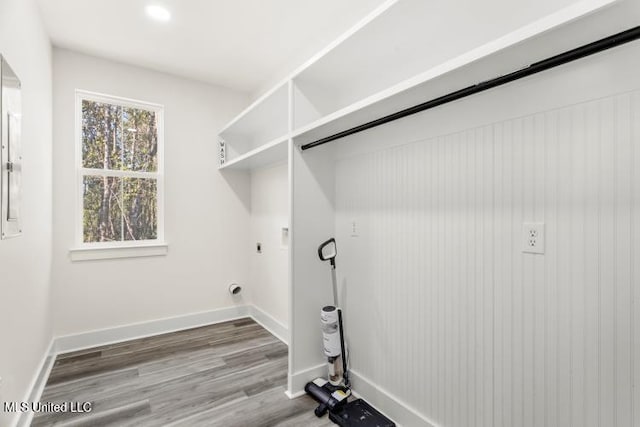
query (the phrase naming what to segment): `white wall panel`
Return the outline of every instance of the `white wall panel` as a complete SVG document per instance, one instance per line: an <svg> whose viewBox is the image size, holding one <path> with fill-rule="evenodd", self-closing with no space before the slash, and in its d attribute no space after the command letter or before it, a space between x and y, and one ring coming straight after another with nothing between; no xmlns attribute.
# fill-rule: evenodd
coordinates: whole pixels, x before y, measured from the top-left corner
<svg viewBox="0 0 640 427"><path fill-rule="evenodd" d="M632 242L630 255L632 261L630 266L631 282L631 334L632 344L631 371L634 386L631 391L632 409L633 416L632 421L634 426L640 425L640 390L636 390L640 385L640 363L638 359L640 355L640 290L638 286L640 267L637 263L637 258L640 254L640 249L637 244L640 240L640 216L637 212L640 208L640 186L638 182L640 175L635 168L631 168L631 208L633 214L630 221ZM630 149L631 153L630 158L632 165L640 165L640 149L635 142L640 134L640 109L636 107L640 101L636 94L633 98L633 107L631 113L631 133L633 137Z"/></svg>
<svg viewBox="0 0 640 427"><path fill-rule="evenodd" d="M289 323L288 319L289 301L288 264L288 239L282 242L282 227L288 228L289 197L288 188L288 167L286 163L274 166L255 170L251 172L251 227L250 286L251 302L256 306L271 316L286 329ZM259 241L262 245L262 253L257 253L255 245Z"/></svg>
<svg viewBox="0 0 640 427"><path fill-rule="evenodd" d="M353 369L441 426L640 426L640 393L633 390L640 382L640 300L640 231L640 180L637 170L640 166L640 91L627 92L431 138L338 159L336 167L336 229L339 255L337 260ZM545 255L522 254L522 222L545 222ZM352 221L357 223L358 237L352 237Z"/></svg>
<svg viewBox="0 0 640 427"><path fill-rule="evenodd" d="M232 298L227 287L233 282L248 286L249 272L251 183L249 174L243 171L218 171L216 166L215 133L247 100L245 96L223 88L204 84L55 47L53 54L53 145L53 221L52 296L54 335L71 335L246 304L248 300L244 293ZM75 246L75 210L74 101L75 89L80 89L162 104L165 109L165 238L169 247L167 256L80 262L71 262L68 251Z"/></svg>
<svg viewBox="0 0 640 427"><path fill-rule="evenodd" d="M321 148L303 156L299 148L293 148L291 163L292 173L295 178L292 188L291 223L293 232L290 237L291 264L292 286L290 295L292 307L289 327L291 340L289 359L289 392L298 393L306 382L318 376L315 369L326 362L322 350L322 339L319 314L322 307L333 303L331 287L331 277L328 263L318 260L317 247L324 241L334 235L335 187L335 165L326 148Z"/></svg>
<svg viewBox="0 0 640 427"><path fill-rule="evenodd" d="M51 49L49 39L40 18L37 3L32 0L1 0L0 5L0 52L21 81L22 109L22 154L23 162L21 223L23 232L19 237L0 241L0 378L0 402L11 401L21 401L27 398L36 379L38 369L42 363L52 336L50 300L51 287L50 274L52 259L51 253L52 231L51 187L52 165L52 98ZM19 414L0 410L0 426L13 426L18 420Z"/></svg>

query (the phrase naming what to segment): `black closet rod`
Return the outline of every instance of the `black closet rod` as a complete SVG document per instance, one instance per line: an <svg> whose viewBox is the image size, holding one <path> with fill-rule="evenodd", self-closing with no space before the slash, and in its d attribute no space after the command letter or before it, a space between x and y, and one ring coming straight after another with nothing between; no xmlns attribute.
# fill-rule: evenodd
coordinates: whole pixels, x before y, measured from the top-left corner
<svg viewBox="0 0 640 427"><path fill-rule="evenodd" d="M460 99L526 77L576 60L635 40L640 38L640 25L630 29L554 56L532 64L527 67L450 93L363 124L303 145L300 149L305 150L372 128Z"/></svg>

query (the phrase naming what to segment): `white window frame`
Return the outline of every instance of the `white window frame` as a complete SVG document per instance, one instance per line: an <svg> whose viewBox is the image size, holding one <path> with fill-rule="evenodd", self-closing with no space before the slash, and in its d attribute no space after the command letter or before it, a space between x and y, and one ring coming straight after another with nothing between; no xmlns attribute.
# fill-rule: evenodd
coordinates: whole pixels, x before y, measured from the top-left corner
<svg viewBox="0 0 640 427"><path fill-rule="evenodd" d="M167 253L164 230L164 105L98 93L77 89L75 97L75 171L76 175L75 240L76 247L71 250L71 260L79 260L113 258L162 255ZM150 111L154 112L157 116L157 172L124 171L84 168L82 164L82 102L85 100ZM139 178L152 178L157 180L157 238L152 240L142 240L107 242L84 242L83 217L84 194L83 185L83 178L88 175L93 176L109 176Z"/></svg>

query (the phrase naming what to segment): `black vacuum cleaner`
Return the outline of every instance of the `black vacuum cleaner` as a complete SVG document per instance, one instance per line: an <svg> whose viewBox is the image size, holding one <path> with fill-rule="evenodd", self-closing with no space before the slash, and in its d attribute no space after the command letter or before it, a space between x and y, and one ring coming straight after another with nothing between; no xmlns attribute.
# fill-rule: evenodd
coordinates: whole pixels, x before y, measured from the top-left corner
<svg viewBox="0 0 640 427"><path fill-rule="evenodd" d="M321 417L328 411L335 411L346 404L348 396L343 390L337 389L335 391L331 391L331 389L327 382L321 379L317 379L311 382L310 382L305 385L305 392L311 396L315 400L320 404L314 411L314 412L317 417Z"/></svg>
<svg viewBox="0 0 640 427"><path fill-rule="evenodd" d="M318 378L306 384L304 391L320 404L314 412L317 417L321 417L328 412L330 420L343 427L395 427L395 424L362 399L348 401L351 394L346 349L345 345L342 312L339 307L335 260L337 253L336 239L332 238L319 245L318 254L321 261L330 261L334 303L334 305L324 306L321 311L321 320L323 340L323 351L327 358L328 370L328 379Z"/></svg>

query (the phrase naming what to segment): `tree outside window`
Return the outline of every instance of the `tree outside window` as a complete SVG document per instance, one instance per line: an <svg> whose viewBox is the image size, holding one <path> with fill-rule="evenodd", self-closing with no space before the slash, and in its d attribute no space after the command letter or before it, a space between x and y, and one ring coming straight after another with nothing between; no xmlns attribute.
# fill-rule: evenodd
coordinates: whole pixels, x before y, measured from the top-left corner
<svg viewBox="0 0 640 427"><path fill-rule="evenodd" d="M78 99L80 122L79 176L81 181L82 231L82 243L89 244L129 243L158 240L162 232L159 206L161 183L162 107L154 105L79 92Z"/></svg>

